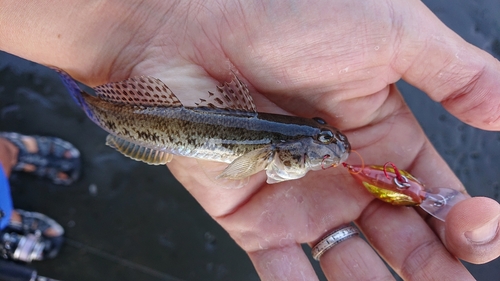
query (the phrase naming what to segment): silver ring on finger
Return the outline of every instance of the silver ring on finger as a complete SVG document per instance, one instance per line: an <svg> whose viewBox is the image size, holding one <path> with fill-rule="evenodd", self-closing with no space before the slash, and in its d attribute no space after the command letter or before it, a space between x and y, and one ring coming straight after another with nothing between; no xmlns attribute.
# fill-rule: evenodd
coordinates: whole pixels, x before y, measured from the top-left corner
<svg viewBox="0 0 500 281"><path fill-rule="evenodd" d="M318 262L323 254L334 246L352 237L359 235L359 232L357 228L350 225L346 225L332 231L317 243L311 250L312 257Z"/></svg>

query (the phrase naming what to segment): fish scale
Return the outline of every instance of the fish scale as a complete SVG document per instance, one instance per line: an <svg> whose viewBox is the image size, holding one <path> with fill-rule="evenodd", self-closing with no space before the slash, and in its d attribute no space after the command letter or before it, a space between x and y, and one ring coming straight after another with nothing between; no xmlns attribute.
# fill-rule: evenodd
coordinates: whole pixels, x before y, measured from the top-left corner
<svg viewBox="0 0 500 281"><path fill-rule="evenodd" d="M281 130L277 128L271 128L276 125L283 127L281 123L276 123L271 120L277 117L271 114L258 114L256 118L241 117L236 113L222 115L212 114L184 108L173 108L137 109L133 106L129 106L109 104L90 96L85 98L93 111L99 125L108 132L117 134L130 141L140 143L151 148L162 147L166 149L181 151L183 147L193 151L200 149L209 150L213 153L205 153L207 159L219 158L210 154L229 153L233 156L223 162L231 161L235 158L255 149L274 143L295 140L314 133L319 133L319 129L314 129L309 126L297 124L290 124ZM183 153L182 156L193 156L188 153Z"/></svg>

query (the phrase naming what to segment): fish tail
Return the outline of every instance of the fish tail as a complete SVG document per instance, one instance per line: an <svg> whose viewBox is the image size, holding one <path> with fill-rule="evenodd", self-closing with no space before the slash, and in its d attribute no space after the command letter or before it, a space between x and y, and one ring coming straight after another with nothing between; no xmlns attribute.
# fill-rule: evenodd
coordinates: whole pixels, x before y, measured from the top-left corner
<svg viewBox="0 0 500 281"><path fill-rule="evenodd" d="M60 78L65 86L68 90L71 96L79 106L83 107L85 103L85 102L82 95L82 91L74 79L67 73L61 69L54 67L50 67L53 69L57 72Z"/></svg>
<svg viewBox="0 0 500 281"><path fill-rule="evenodd" d="M49 67L57 72L60 78L65 86L69 92L74 101L82 108L90 119L94 121L94 115L83 95L89 95L81 89L73 78L67 73L63 70L56 67Z"/></svg>

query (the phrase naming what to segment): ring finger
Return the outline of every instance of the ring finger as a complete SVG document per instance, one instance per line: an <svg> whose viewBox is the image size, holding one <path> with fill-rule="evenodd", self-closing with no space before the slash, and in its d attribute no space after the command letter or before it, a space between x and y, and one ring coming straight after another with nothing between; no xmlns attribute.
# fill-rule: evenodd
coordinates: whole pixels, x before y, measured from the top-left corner
<svg viewBox="0 0 500 281"><path fill-rule="evenodd" d="M395 280L383 262L371 247L362 239L356 235L340 242L334 246L326 250L320 257L320 263L323 271L328 280ZM318 241L312 245L317 245Z"/></svg>

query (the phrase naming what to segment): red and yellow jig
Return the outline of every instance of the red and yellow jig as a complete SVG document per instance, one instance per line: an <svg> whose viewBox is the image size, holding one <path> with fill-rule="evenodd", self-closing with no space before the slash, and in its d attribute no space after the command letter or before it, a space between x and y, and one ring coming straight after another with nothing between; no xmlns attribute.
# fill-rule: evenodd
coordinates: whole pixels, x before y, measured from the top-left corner
<svg viewBox="0 0 500 281"><path fill-rule="evenodd" d="M453 205L461 201L466 199L465 195L456 190L449 188L427 188L416 178L406 171L400 170L392 163L388 162L384 166L372 165L368 166L343 164L349 171L353 177L357 180L371 193L377 198L383 201L394 205L411 206L419 206L428 213L437 218L443 221Z"/></svg>

